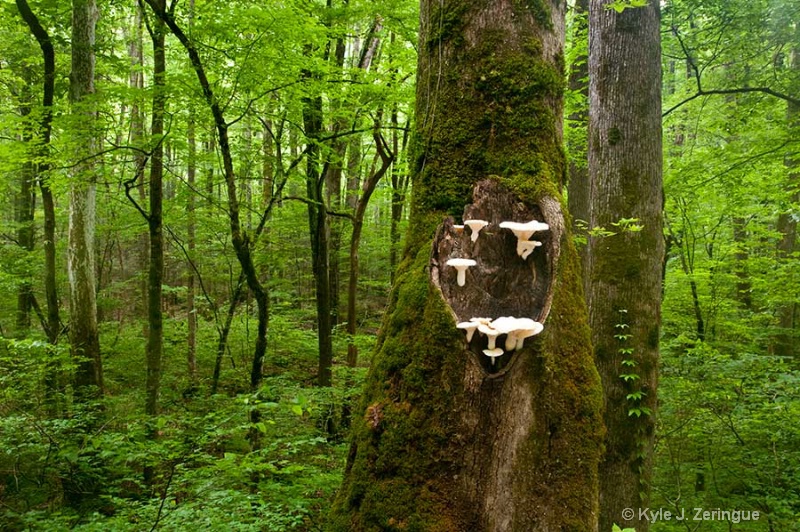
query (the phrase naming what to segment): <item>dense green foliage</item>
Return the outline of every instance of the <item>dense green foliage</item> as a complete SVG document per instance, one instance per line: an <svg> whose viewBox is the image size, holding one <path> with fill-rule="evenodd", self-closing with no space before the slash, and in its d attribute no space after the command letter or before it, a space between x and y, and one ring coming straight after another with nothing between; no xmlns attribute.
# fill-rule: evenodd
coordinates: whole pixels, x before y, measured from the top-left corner
<svg viewBox="0 0 800 532"><path fill-rule="evenodd" d="M229 121L244 225L256 229L272 198L276 199L257 244L255 261L272 302L262 387L249 390L256 310L246 295L238 302L224 352L217 394L210 393L218 345L240 272L231 244L222 179L211 118L183 49L168 35L165 207L166 247L164 358L160 417L144 416L146 224L126 194L144 206L137 166L158 140L138 128L134 111L148 119L152 103L151 56L146 23L138 27L134 3L106 2L101 4L96 44L100 147L98 157L98 306L106 390L98 405L76 402L71 384L74 367L64 329L56 345L47 344L38 313L45 313L42 210L32 170L46 168L37 178L51 187L56 200L57 286L64 302L68 283L65 266L68 192L75 148L87 134L68 112L70 4L61 0L30 2L55 45L57 70L52 141L44 156L35 141L41 118L42 59L13 2L0 4L0 206L0 528L55 530L319 530L343 474L350 416L364 416L355 407L389 293L392 201L405 201L387 178L379 184L365 217L358 287L358 336L348 339L340 322L334 329L334 387L314 388L317 367L314 292L307 221L304 151L311 141L322 145L321 166L342 165L345 177L329 190L328 208L345 244L349 236L350 196L378 166L372 128L376 124L396 156L392 176L406 176L405 134L412 111L417 15L414 0L306 2L196 1L191 31ZM665 266L658 426L652 508L758 510L758 522L703 521L697 530L796 530L800 515L800 340L797 333L800 269L798 246L780 247L800 217L796 164L800 141L792 108L800 93L798 28L800 5L794 0L680 1L662 3L667 262ZM303 101L315 95L323 98L325 137L347 132L345 152L329 138L307 140L302 125ZM187 275L196 269L197 383L188 372ZM197 132L197 183L188 185L190 123ZM368 70L357 65L374 30L380 41ZM20 320L18 296L29 285L38 303ZM356 341L362 355L357 368L344 367L348 341ZM189 247L189 197L197 205L195 250ZM34 221L27 221L20 195L27 178ZM176 6L176 17L186 29L190 23L188 2ZM332 249L345 279L347 245ZM688 523L661 521L652 530L685 530ZM19 234L33 226L34 249L22 247ZM499 75L486 81L488 90L511 90ZM591 228L593 234L615 239L617 227ZM446 195L424 198L446 210L452 202ZM337 39L345 45L343 66L334 60ZM569 130L578 145L585 136L580 127ZM154 468L156 480L145 483L144 467ZM65 301L61 309L65 328L70 323ZM143 85L130 82L133 74L144 74ZM144 50L142 64L130 50ZM790 308L794 322L781 321Z"/></svg>

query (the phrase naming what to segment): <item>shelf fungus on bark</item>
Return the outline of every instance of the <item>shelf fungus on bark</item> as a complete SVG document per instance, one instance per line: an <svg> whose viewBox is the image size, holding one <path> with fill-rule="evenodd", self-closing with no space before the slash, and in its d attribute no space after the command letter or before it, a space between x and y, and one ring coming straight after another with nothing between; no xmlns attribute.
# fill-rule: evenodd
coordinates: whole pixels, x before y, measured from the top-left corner
<svg viewBox="0 0 800 532"><path fill-rule="evenodd" d="M511 230L517 239L517 254L525 260L537 245L541 245L541 242L528 240L534 233L549 230L549 224L539 222L535 219L525 223L506 221L502 221L498 227Z"/></svg>
<svg viewBox="0 0 800 532"><path fill-rule="evenodd" d="M495 329L489 324L480 324L477 330L488 338L488 343L487 345L489 350L494 350L496 347L496 338L503 333Z"/></svg>
<svg viewBox="0 0 800 532"><path fill-rule="evenodd" d="M466 339L467 343L471 342L473 336L476 329L478 329L479 323L472 321L467 322L462 322L457 324L457 328L462 329L466 331Z"/></svg>
<svg viewBox="0 0 800 532"><path fill-rule="evenodd" d="M457 270L457 282L458 286L464 286L466 282L466 272L467 268L474 266L478 263L474 260L470 259L456 258L447 261L446 265L451 266Z"/></svg>
<svg viewBox="0 0 800 532"><path fill-rule="evenodd" d="M454 324L472 322L491 330L492 334L476 335L464 326L468 339L465 344L485 376L497 377L511 370L516 356L534 356L540 348L538 343L523 341L543 331L552 302L561 241L565 231L565 224L559 201L553 197L544 195L534 202L524 200L504 185L500 178L490 177L477 182L473 189L472 203L465 207L462 218L465 222L482 219L481 238L473 240L478 230L456 231L454 218L448 217L440 225L434 238L430 266L431 281L441 292L454 317ZM492 320L474 316L512 317L516 320L526 320L524 329L501 333L507 336L499 338L506 350L491 361L482 351L496 348L497 338L493 333L497 329ZM449 264L452 257L465 257L476 262L470 269L470 283L466 285L458 280L462 275ZM538 233L535 240L529 240L534 233ZM523 223L508 220L528 220Z"/></svg>
<svg viewBox="0 0 800 532"><path fill-rule="evenodd" d="M471 241L476 242L478 238L479 234L482 229L488 225L488 222L484 220L470 219L472 220L465 220L463 225L470 227L471 231Z"/></svg>

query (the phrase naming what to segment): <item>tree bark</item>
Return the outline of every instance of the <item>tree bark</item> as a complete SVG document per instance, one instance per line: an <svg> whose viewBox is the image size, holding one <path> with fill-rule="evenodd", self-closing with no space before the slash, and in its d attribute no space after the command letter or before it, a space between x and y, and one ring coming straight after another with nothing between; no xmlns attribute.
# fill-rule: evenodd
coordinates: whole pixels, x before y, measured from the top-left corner
<svg viewBox="0 0 800 532"><path fill-rule="evenodd" d="M188 157L187 164L187 182L189 190L186 207L187 215L187 241L188 252L192 261L196 260L196 207L195 196L197 148L194 109L190 109L187 130ZM195 305L196 277L194 268L190 266L187 270L186 283L187 287L187 370L189 381L189 388L192 392L197 388L198 379L196 353L197 341L197 310Z"/></svg>
<svg viewBox="0 0 800 532"><path fill-rule="evenodd" d="M779 332L775 339L773 351L778 356L798 356L797 339L798 304L794 302L788 302L779 306L777 310ZM777 228L781 235L778 245L778 257L783 260L788 260L796 250L797 228L797 219L789 212L783 212L778 217ZM785 187L788 195L790 204L800 204L800 158L796 155L788 155L784 162L788 175ZM787 103L787 126L796 132L800 127L800 105L791 102ZM800 72L800 44L797 44L800 37L800 25L795 25L795 44L791 54L791 68L794 73Z"/></svg>
<svg viewBox="0 0 800 532"><path fill-rule="evenodd" d="M133 154L134 172L143 172L146 166L147 160L144 143L145 131L145 115L143 111L144 77L143 29L144 19L143 7L139 5L135 11L133 30L128 43L128 52L130 69L129 80L129 86L135 96L131 104L130 113L130 132L129 137L131 145L140 147L141 151L137 151ZM142 231L137 237L136 247L138 263L136 267L136 272L143 272L149 270L149 242L148 235ZM147 320L148 278L142 275L138 275L141 298L136 298L135 315ZM147 202L147 196L144 179L136 179L136 185L139 203L143 205Z"/></svg>
<svg viewBox="0 0 800 532"><path fill-rule="evenodd" d="M320 173L319 166L319 148L315 144L322 131L322 97L311 97L303 99L303 117L305 133L311 144L306 149L307 164L306 169L306 191L308 199L308 217L312 256L312 268L315 285L319 357L317 382L318 386L330 386L332 382L332 366L333 354L331 330L331 305L329 267L328 217L324 192L324 172Z"/></svg>
<svg viewBox="0 0 800 532"><path fill-rule="evenodd" d="M621 514L624 508L644 508L648 503L657 397L662 260L664 251L662 212L661 86L660 59L659 5L653 1L645 7L616 12L605 7L607 0L592 0L590 4L589 38L589 138L590 226L616 230L615 236L590 237L587 276L587 297L596 364L602 380L605 395L606 451L600 466L600 531L611 530L614 523L646 531L649 521L636 518L626 522ZM639 231L626 230L620 219L635 219L644 227Z"/></svg>
<svg viewBox="0 0 800 532"><path fill-rule="evenodd" d="M416 127L419 147L414 160L411 215L406 245L362 400L360 416L354 416L353 441L342 486L334 504L329 529L353 531L395 528L446 531L510 531L597 530L597 469L602 441L601 387L593 362L577 257L562 208L560 190L566 171L562 142L564 4L560 2L525 3L506 1L421 1ZM469 344L455 323L473 318L505 316L529 317L544 323L544 333L527 341L522 351L505 353L493 367L482 353L488 340L476 334ZM550 225L539 239L544 244L526 261L517 256L514 235L498 226L501 220L529 221L533 217ZM455 218L477 217L490 222L475 243L453 227ZM463 287L457 285L455 271L445 260L459 256L477 260Z"/></svg>
<svg viewBox="0 0 800 532"><path fill-rule="evenodd" d="M155 18L149 28L153 49L153 102L151 122L151 135L155 144L151 150L149 185L149 213L147 218L149 235L149 256L147 309L148 317L148 335L146 349L146 388L145 411L148 416L157 416L159 412L158 402L162 369L163 339L162 286L164 274L163 225L163 169L164 149L163 145L164 125L164 116L166 108L166 95L165 78L166 70L165 47L165 28L162 20ZM155 0L161 9L165 9L165 0Z"/></svg>
<svg viewBox="0 0 800 532"><path fill-rule="evenodd" d="M376 131L374 137L378 153L382 161L382 165L364 184L363 195L358 199L352 222L353 227L350 240L349 265L347 321L347 332L350 339L348 344L347 363L348 367L357 367L358 351L354 340L357 330L356 306L359 271L359 251L363 221L369 201L380 180L392 164L394 156L394 152L387 153L385 142L382 136Z"/></svg>
<svg viewBox="0 0 800 532"><path fill-rule="evenodd" d="M78 396L86 399L101 395L103 388L102 365L98 333L95 282L95 166L92 159L96 144L96 134L93 129L96 118L94 99L94 54L95 28L98 12L95 0L72 0L72 65L69 95L75 122L84 126L75 156L77 161L74 169L70 191L69 223L68 268L70 295L70 338L72 355L76 359L75 382Z"/></svg>
<svg viewBox="0 0 800 532"><path fill-rule="evenodd" d="M39 139L38 157L39 162L34 164L36 177L42 198L44 223L43 234L43 246L45 258L45 274L44 285L47 308L45 331L49 343L56 345L60 331L59 305L56 281L55 231L55 207L47 173L50 169L49 156L51 133L52 111L55 87L55 55L53 46L48 33L41 25L37 17L31 10L26 0L16 0L18 10L40 46L43 59L42 113L37 132ZM55 367L48 370L46 387L49 393L55 389Z"/></svg>
<svg viewBox="0 0 800 532"><path fill-rule="evenodd" d="M35 242L34 227L34 213L35 205L34 182L36 173L34 163L30 159L22 164L19 176L19 187L16 197L14 212L17 245L26 256L33 252ZM31 323L31 312L33 304L33 288L27 268L23 268L17 289L16 334L20 339L28 336ZM24 103L23 116L30 114L31 110L29 105ZM31 140L30 135L26 134L23 140L28 144ZM28 260L23 260L21 264L27 264Z"/></svg>

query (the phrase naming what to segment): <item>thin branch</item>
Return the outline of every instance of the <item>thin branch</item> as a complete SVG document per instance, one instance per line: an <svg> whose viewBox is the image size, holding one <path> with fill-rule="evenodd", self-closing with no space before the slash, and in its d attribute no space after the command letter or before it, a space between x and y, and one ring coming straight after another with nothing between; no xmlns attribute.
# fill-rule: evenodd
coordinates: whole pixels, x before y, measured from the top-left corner
<svg viewBox="0 0 800 532"><path fill-rule="evenodd" d="M788 95L772 89L768 87L741 87L743 88L723 89L718 89L706 90L698 88L698 91L693 95L681 101L662 113L662 118L689 102L701 96L716 95L734 94L751 93L755 92L762 93L772 96L796 105L800 106L800 99Z"/></svg>
<svg viewBox="0 0 800 532"><path fill-rule="evenodd" d="M265 96L296 84L301 82L297 81L292 81L279 86L268 89L253 98L249 100L247 105L244 111L236 118L229 122L228 121L228 126L232 126L244 118L250 110L253 104ZM259 118L263 123L263 119Z"/></svg>
<svg viewBox="0 0 800 532"><path fill-rule="evenodd" d="M796 105L800 106L800 99L774 90L768 87L745 87L726 89L716 89L706 90L702 88L701 77L701 71L696 64L691 54L675 26L673 26L672 31L677 40L694 75L697 88L695 94L686 98L662 113L662 117L665 117L677 109L689 102L701 96L752 93L756 92L766 94L783 100Z"/></svg>
<svg viewBox="0 0 800 532"><path fill-rule="evenodd" d="M193 271L197 276L203 296L209 304L214 314L215 319L215 323L219 323L218 311L218 307L211 298L206 288L201 274L195 262L188 252L183 243L177 235L168 224L163 227L165 227L172 238L174 243L180 248L186 259Z"/></svg>
<svg viewBox="0 0 800 532"><path fill-rule="evenodd" d="M319 206L324 206L322 202L317 202L305 197L295 196L287 196L282 199L285 200L292 200L299 201L308 205ZM355 218L352 214L335 211L327 210L326 208L325 212L331 216L345 218L355 222Z"/></svg>
<svg viewBox="0 0 800 532"><path fill-rule="evenodd" d="M133 177L123 182L125 189L125 194L128 199L135 208L149 224L150 221L150 215L141 206L131 194L131 190L135 188L137 182L143 175L148 161L150 157L150 153L147 153L145 157L140 161Z"/></svg>

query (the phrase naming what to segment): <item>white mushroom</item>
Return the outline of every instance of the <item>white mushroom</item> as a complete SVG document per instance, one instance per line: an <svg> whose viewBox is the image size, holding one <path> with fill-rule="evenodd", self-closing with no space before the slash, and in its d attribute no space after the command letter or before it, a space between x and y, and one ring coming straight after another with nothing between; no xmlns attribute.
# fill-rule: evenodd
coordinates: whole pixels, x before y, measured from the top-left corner
<svg viewBox="0 0 800 532"><path fill-rule="evenodd" d="M488 325L492 322L491 318L475 317L471 318L470 317L470 322L475 322L481 324Z"/></svg>
<svg viewBox="0 0 800 532"><path fill-rule="evenodd" d="M517 240L517 252L524 261L530 255L535 248L541 246L543 242L535 241Z"/></svg>
<svg viewBox="0 0 800 532"><path fill-rule="evenodd" d="M471 340L475 331L478 327L479 323L471 321L467 322L462 322L457 324L457 328L466 330L466 340L468 344Z"/></svg>
<svg viewBox="0 0 800 532"><path fill-rule="evenodd" d="M501 333L493 328L491 325L483 324L479 324L478 330L484 334L488 337L488 349L491 350L495 349L495 345L496 339Z"/></svg>
<svg viewBox="0 0 800 532"><path fill-rule="evenodd" d="M447 260L446 264L453 267L457 270L457 282L459 286L464 286L466 281L465 273L467 268L475 265L478 263L474 260L470 259L457 258Z"/></svg>
<svg viewBox="0 0 800 532"><path fill-rule="evenodd" d="M514 349L518 350L522 349L524 343L524 339L538 334L542 332L544 325L529 318L519 318L517 321L517 331L515 332L516 342ZM507 341L506 345L508 345Z"/></svg>
<svg viewBox="0 0 800 532"><path fill-rule="evenodd" d="M528 240L534 232L544 231L549 229L549 225L535 220L530 221L525 223L506 221L500 223L499 227L509 229L514 233L518 240Z"/></svg>
<svg viewBox="0 0 800 532"><path fill-rule="evenodd" d="M518 329L518 322L517 318L507 316L498 318L492 322L491 327L500 334L504 334L508 335L505 344L505 349L510 351L514 348L517 342L516 332Z"/></svg>
<svg viewBox="0 0 800 532"><path fill-rule="evenodd" d="M487 356L491 358L491 364L494 365L495 363L495 359L500 356L504 353L502 349L498 348L494 348L490 349L486 349L482 352Z"/></svg>
<svg viewBox="0 0 800 532"><path fill-rule="evenodd" d="M469 226L472 232L471 237L472 242L478 241L477 240L481 229L488 225L488 222L483 220L465 220L463 225Z"/></svg>
<svg viewBox="0 0 800 532"><path fill-rule="evenodd" d="M460 234L463 233L464 227L464 225L455 225L455 224L452 226L456 233Z"/></svg>

